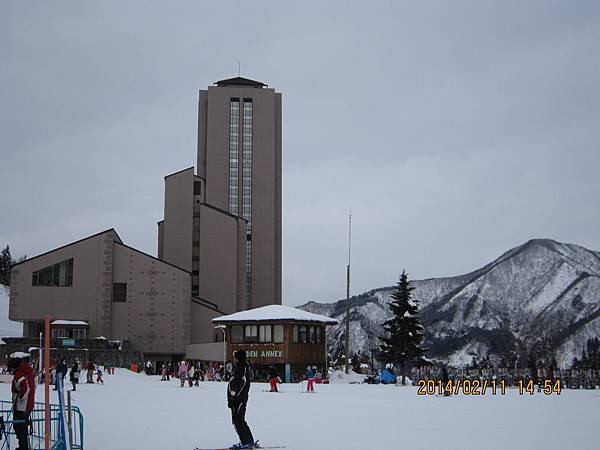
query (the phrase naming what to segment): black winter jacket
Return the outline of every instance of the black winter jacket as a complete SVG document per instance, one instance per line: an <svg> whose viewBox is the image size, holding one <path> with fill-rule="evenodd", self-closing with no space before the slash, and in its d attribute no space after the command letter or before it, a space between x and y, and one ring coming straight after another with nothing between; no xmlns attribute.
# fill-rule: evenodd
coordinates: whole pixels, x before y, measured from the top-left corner
<svg viewBox="0 0 600 450"><path fill-rule="evenodd" d="M227 392L227 400L229 408L237 408L242 403L247 403L251 379L251 373L250 368L247 362L240 364L235 364L233 374L229 382Z"/></svg>

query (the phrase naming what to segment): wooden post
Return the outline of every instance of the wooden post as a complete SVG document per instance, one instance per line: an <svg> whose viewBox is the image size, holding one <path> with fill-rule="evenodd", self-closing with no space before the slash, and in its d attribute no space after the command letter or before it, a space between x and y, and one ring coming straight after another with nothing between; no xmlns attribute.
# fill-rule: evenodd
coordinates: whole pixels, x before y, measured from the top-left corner
<svg viewBox="0 0 600 450"><path fill-rule="evenodd" d="M72 417L72 413L71 392L67 390L67 415L68 431L69 437L68 435L69 443L69 449L73 449L73 436Z"/></svg>
<svg viewBox="0 0 600 450"><path fill-rule="evenodd" d="M44 363L45 385L45 450L50 450L50 379L50 315L45 315L45 344Z"/></svg>

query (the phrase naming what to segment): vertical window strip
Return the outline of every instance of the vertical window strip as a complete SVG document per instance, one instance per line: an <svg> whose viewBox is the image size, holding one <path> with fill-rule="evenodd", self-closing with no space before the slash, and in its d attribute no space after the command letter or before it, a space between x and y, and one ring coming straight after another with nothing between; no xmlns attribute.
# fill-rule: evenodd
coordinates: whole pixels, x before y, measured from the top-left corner
<svg viewBox="0 0 600 450"><path fill-rule="evenodd" d="M244 99L243 106L242 167L242 184L243 188L242 193L242 217L247 220L246 232L247 236L252 234L252 155L253 150L252 146L253 136L253 104L251 100ZM247 309L251 309L252 303L252 241L247 239L246 246L246 305Z"/></svg>
<svg viewBox="0 0 600 450"><path fill-rule="evenodd" d="M239 187L238 165L239 157L239 132L240 110L240 103L238 99L230 99L230 116L229 139L229 212L237 215L239 211L238 191Z"/></svg>

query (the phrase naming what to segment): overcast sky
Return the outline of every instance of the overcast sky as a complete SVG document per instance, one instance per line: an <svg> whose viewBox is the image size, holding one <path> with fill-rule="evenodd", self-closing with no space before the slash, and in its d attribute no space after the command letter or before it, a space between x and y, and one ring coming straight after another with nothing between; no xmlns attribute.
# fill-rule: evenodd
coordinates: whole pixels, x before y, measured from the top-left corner
<svg viewBox="0 0 600 450"><path fill-rule="evenodd" d="M164 175L196 164L197 92L220 79L237 76L239 60L242 76L263 81L283 93L283 303L294 306L309 300L329 301L345 297L348 210L353 211L352 294L394 283L403 267L415 279L462 274L480 267L508 249L538 236L600 249L600 2L577 1L367 2L350 8L346 2L146 2L26 2L1 0L0 5L0 245L10 244L14 256L32 256L113 226L127 244L156 255L156 222L163 217Z"/></svg>

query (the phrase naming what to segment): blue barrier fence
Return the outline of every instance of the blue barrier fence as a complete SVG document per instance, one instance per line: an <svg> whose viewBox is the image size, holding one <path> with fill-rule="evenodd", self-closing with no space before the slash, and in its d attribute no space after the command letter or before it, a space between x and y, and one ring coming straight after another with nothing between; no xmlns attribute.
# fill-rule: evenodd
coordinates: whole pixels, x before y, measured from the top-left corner
<svg viewBox="0 0 600 450"><path fill-rule="evenodd" d="M78 407L71 407L70 415L64 406L61 385L58 394L59 404L50 404L50 441L52 450L83 450L83 441L84 419ZM18 444L13 425L25 422L13 419L12 402L0 399L0 450L6 450L16 448ZM45 446L45 407L43 403L36 402L29 418L28 428L29 448L35 450L43 450Z"/></svg>

